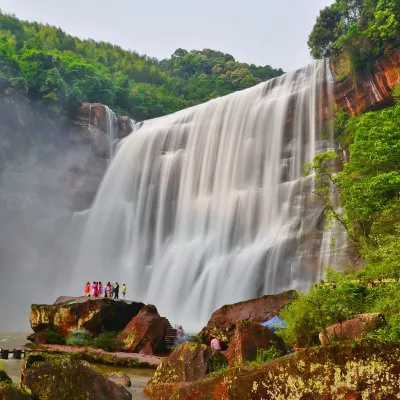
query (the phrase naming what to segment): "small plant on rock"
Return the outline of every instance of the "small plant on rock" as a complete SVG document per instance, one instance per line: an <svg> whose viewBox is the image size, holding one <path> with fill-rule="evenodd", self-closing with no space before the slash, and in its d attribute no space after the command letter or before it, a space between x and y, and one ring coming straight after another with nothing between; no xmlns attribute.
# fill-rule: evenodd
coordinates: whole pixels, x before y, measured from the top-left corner
<svg viewBox="0 0 400 400"><path fill-rule="evenodd" d="M65 338L64 338L58 333L54 331L47 331L46 334L46 340L47 344L55 344L64 345L65 343Z"/></svg>

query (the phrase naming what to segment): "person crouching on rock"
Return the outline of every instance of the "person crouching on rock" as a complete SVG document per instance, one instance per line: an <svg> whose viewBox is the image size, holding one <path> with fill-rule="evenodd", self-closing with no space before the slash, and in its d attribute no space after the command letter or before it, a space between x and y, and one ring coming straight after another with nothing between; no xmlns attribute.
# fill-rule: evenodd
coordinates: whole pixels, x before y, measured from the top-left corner
<svg viewBox="0 0 400 400"><path fill-rule="evenodd" d="M95 281L93 281L92 288L92 297L96 297L97 293L97 285Z"/></svg>
<svg viewBox="0 0 400 400"><path fill-rule="evenodd" d="M90 282L87 282L86 286L85 287L85 297L90 297Z"/></svg>
<svg viewBox="0 0 400 400"><path fill-rule="evenodd" d="M213 338L211 341L211 348L214 350L221 350L221 344L218 338Z"/></svg>

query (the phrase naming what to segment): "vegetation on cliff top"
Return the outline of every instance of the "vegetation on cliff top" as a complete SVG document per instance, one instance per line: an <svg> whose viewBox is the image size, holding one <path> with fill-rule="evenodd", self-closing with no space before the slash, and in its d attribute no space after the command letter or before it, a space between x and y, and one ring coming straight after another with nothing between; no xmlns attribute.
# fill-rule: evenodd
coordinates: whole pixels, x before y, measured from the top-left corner
<svg viewBox="0 0 400 400"><path fill-rule="evenodd" d="M337 0L331 5L322 10L309 37L308 43L312 57L318 59L326 57L336 56L343 53L347 55L356 69L367 68L370 62L390 51L392 47L398 45L400 34L400 2L396 0Z"/></svg>
<svg viewBox="0 0 400 400"><path fill-rule="evenodd" d="M51 117L58 117L66 111L74 110L79 103L83 101L104 103L119 112L140 120L160 116L234 91L252 86L262 81L281 75L284 71L274 69L269 66L259 67L238 62L231 55L208 49L201 51L189 51L179 49L168 59L162 61L129 51L108 43L83 40L70 36L58 28L33 22L21 21L14 16L0 13L0 54L1 88L2 94L8 96L13 92L17 92L30 100L37 101Z"/></svg>

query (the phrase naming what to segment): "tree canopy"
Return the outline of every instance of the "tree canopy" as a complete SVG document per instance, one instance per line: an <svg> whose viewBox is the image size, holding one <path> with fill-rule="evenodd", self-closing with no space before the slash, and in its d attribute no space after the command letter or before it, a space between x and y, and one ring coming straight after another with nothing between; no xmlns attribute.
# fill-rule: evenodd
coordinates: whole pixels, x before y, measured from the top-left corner
<svg viewBox="0 0 400 400"><path fill-rule="evenodd" d="M337 55L343 52L348 54L356 69L364 68L371 61L384 54L394 46L398 45L400 34L400 2L396 0L336 0L334 4L322 10L309 37L308 44L312 57L316 59Z"/></svg>

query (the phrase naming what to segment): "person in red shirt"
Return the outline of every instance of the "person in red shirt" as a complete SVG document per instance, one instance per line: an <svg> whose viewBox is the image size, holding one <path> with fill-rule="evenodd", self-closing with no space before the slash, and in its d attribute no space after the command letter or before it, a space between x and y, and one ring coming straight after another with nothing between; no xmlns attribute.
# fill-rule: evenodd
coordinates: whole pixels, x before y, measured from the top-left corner
<svg viewBox="0 0 400 400"><path fill-rule="evenodd" d="M86 286L85 287L85 297L90 297L90 282L87 282Z"/></svg>

